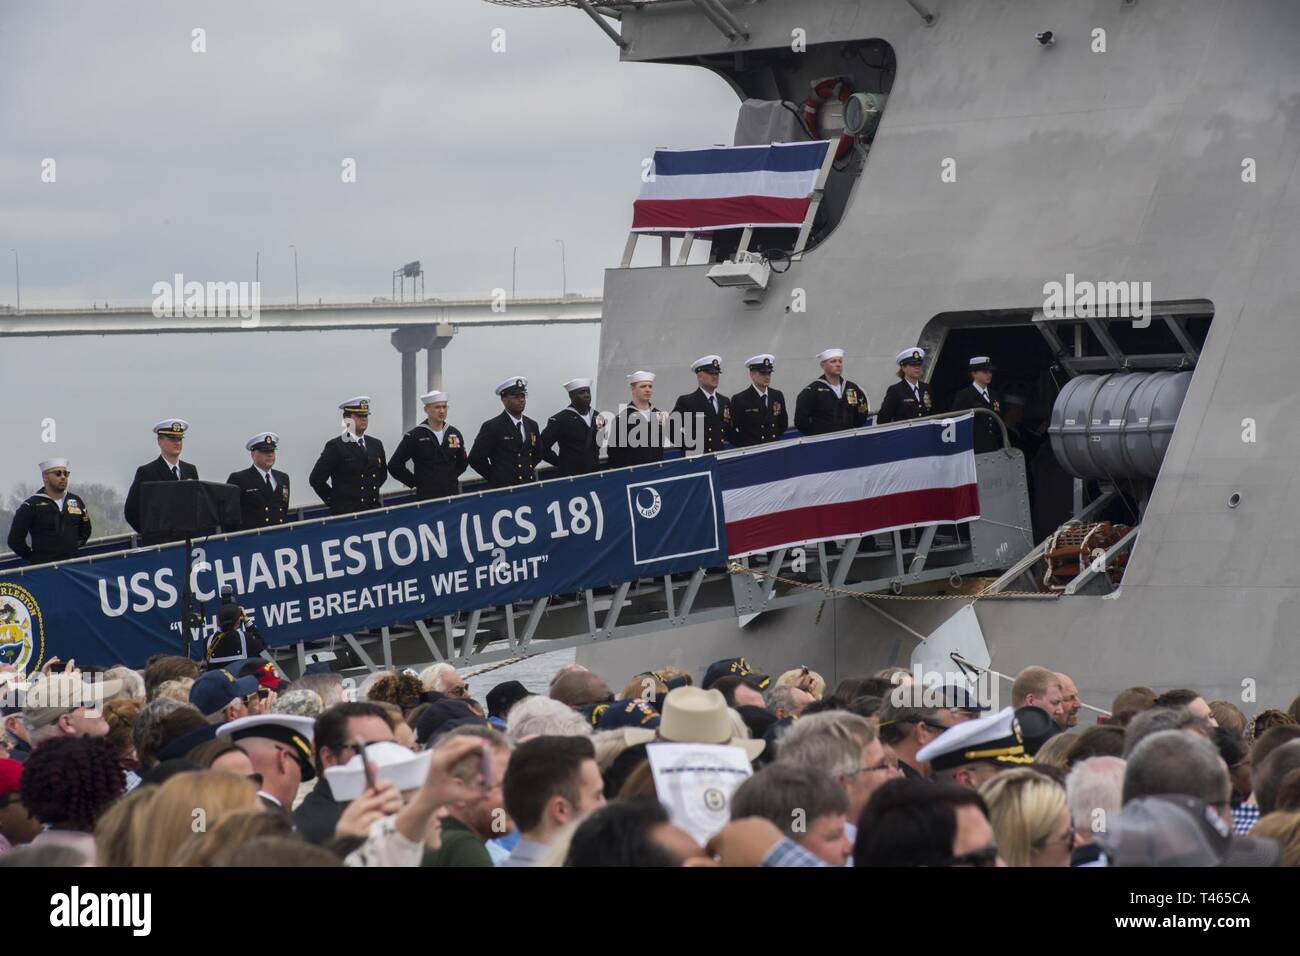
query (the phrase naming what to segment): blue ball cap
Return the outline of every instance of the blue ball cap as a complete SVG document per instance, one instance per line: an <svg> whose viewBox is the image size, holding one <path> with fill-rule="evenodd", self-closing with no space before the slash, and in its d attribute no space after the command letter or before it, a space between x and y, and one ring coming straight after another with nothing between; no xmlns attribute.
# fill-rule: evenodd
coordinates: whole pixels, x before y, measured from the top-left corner
<svg viewBox="0 0 1300 956"><path fill-rule="evenodd" d="M206 672L196 679L190 690L189 702L207 717L220 711L233 701L255 693L259 686L256 676L235 677L230 671L223 669L215 669Z"/></svg>
<svg viewBox="0 0 1300 956"><path fill-rule="evenodd" d="M640 728L657 729L660 722L660 714L645 700L638 698L626 698L591 705L583 710L594 729L598 731L628 728Z"/></svg>
<svg viewBox="0 0 1300 956"><path fill-rule="evenodd" d="M703 689L709 689L719 680L724 677L733 675L743 678L750 684L761 691L765 691L769 687L771 679L768 675L759 672L750 667L744 657L719 660L709 665L702 683Z"/></svg>

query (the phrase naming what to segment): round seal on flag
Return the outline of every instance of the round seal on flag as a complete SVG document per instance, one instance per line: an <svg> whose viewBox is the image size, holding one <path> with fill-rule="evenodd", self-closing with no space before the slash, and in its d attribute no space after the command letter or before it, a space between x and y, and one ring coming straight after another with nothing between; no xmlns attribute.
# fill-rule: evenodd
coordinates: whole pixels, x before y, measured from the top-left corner
<svg viewBox="0 0 1300 956"><path fill-rule="evenodd" d="M650 519L656 517L660 512L662 505L660 496L654 488L647 486L637 492L634 500L638 513L644 518Z"/></svg>
<svg viewBox="0 0 1300 956"><path fill-rule="evenodd" d="M32 595L24 588L7 582L0 582L0 663L12 665L20 674L39 667L44 653L43 617L39 606Z"/></svg>

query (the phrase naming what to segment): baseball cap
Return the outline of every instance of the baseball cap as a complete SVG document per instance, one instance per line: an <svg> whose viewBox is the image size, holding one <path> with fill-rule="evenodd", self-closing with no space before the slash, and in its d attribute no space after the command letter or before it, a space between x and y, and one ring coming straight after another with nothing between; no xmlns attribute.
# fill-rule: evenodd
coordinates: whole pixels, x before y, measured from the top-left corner
<svg viewBox="0 0 1300 956"><path fill-rule="evenodd" d="M207 717L219 712L233 701L255 694L259 685L256 677L252 676L235 677L230 671L223 669L216 669L205 672L198 677L190 688L189 702Z"/></svg>
<svg viewBox="0 0 1300 956"><path fill-rule="evenodd" d="M505 717L512 706L519 701L529 696L533 696L522 683L516 680L512 680L494 686L486 695L486 701L489 717Z"/></svg>
<svg viewBox="0 0 1300 956"><path fill-rule="evenodd" d="M63 715L83 707L97 709L107 700L121 691L123 682L116 680L103 680L87 681L78 673L58 673L38 676L21 689L24 693L23 718L34 730L51 725Z"/></svg>
<svg viewBox="0 0 1300 956"><path fill-rule="evenodd" d="M13 759L0 759L0 798L19 791L23 764Z"/></svg>
<svg viewBox="0 0 1300 956"><path fill-rule="evenodd" d="M703 689L709 689L719 680L726 676L732 675L740 677L757 689L762 691L768 688L770 681L769 675L761 673L749 665L745 658L740 657L720 660L710 664L706 671L701 685Z"/></svg>

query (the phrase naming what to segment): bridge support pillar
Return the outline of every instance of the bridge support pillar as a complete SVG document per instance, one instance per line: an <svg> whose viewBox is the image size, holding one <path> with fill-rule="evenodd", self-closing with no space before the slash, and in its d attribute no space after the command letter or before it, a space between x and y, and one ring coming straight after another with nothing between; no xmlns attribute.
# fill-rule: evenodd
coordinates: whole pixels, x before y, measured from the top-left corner
<svg viewBox="0 0 1300 956"><path fill-rule="evenodd" d="M455 334L455 327L445 323L435 325L402 327L392 332L390 341L401 355L402 426L404 431L414 427L419 414L416 378L416 354L422 349L426 351L426 390L441 389L442 379L441 352Z"/></svg>

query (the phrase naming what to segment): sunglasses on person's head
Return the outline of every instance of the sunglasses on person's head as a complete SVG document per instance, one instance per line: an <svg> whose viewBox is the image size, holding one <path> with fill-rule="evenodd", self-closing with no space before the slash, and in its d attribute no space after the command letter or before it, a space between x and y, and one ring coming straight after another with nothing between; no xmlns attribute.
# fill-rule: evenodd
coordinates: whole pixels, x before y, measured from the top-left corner
<svg viewBox="0 0 1300 956"><path fill-rule="evenodd" d="M446 692L449 696L461 698L469 696L468 682L463 682L450 687Z"/></svg>

